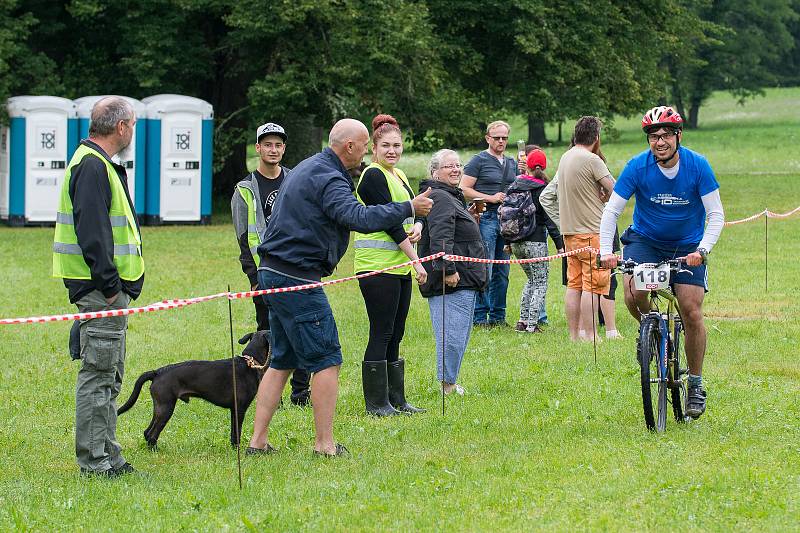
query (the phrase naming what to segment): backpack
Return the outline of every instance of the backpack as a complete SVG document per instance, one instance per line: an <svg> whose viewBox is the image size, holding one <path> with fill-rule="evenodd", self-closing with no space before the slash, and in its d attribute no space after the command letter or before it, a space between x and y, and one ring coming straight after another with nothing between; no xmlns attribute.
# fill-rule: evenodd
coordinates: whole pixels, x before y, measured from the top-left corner
<svg viewBox="0 0 800 533"><path fill-rule="evenodd" d="M523 240L532 233L536 225L536 209L531 192L527 191L511 189L508 192L502 204L498 209L498 217L500 225L500 232L503 238L509 242L517 242Z"/></svg>

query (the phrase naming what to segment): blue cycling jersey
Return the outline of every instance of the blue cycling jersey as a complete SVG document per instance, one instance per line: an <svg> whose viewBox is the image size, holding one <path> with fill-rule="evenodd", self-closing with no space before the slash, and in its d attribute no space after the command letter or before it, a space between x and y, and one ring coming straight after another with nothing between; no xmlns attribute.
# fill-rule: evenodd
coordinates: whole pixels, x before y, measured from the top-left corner
<svg viewBox="0 0 800 533"><path fill-rule="evenodd" d="M706 213L701 197L720 188L708 162L703 156L684 147L679 147L679 169L677 175L671 179L666 177L657 166L656 159L649 149L642 152L627 163L614 188L614 192L628 201L635 193L636 204L634 209L632 230L664 247L695 245L700 242L703 236Z"/></svg>

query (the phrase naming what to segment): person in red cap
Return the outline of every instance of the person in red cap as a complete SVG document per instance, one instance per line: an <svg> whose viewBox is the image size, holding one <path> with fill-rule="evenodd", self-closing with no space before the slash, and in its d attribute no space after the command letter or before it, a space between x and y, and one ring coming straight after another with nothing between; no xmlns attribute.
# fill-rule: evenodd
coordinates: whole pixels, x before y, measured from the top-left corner
<svg viewBox="0 0 800 533"><path fill-rule="evenodd" d="M557 227L544 210L539 201L539 195L550 180L545 173L547 162L545 154L537 145L527 154L525 174L518 176L507 191L505 199L499 210L501 229L504 239L510 243L510 248L513 255L520 259L543 257L548 254L547 235L549 234L560 253L564 248L563 239ZM520 317L514 330L523 333L538 333L542 331L539 324L540 311L544 304L548 281L548 261L520 265L528 278L522 292L520 302Z"/></svg>

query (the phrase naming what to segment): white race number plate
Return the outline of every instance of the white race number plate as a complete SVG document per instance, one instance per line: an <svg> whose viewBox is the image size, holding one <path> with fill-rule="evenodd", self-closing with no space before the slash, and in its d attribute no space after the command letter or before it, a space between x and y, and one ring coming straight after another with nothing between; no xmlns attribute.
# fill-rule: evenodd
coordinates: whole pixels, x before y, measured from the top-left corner
<svg viewBox="0 0 800 533"><path fill-rule="evenodd" d="M637 290L655 290L664 289L669 286L670 272L670 268L668 264L656 265L649 263L643 263L634 267L634 283Z"/></svg>

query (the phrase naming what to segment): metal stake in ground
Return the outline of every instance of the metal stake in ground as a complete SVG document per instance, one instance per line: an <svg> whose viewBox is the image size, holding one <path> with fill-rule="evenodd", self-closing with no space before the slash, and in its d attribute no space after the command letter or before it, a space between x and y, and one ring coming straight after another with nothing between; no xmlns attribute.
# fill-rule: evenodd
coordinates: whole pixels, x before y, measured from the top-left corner
<svg viewBox="0 0 800 533"><path fill-rule="evenodd" d="M592 254L593 250L591 247L589 250L590 278L590 292L592 315L592 336L593 340L594 362L596 365L597 353L597 331L596 320L595 299L593 278L594 274ZM600 257L598 253L595 260L599 261ZM591 246L591 239L589 242L589 246ZM599 296L598 298L598 307L599 305ZM579 319L579 327L580 325L580 317Z"/></svg>
<svg viewBox="0 0 800 533"><path fill-rule="evenodd" d="M765 232L764 248L765 252L765 294L768 290L768 227L769 211L765 207L765 228L764 226Z"/></svg>
<svg viewBox="0 0 800 533"><path fill-rule="evenodd" d="M239 425L238 409L237 386L236 381L234 343L232 320L232 310L231 299L228 298L229 321L230 341L230 348L232 368L233 384L234 422L234 430L237 437L236 445L237 457L238 477L239 489L242 490L242 479L240 441L241 435ZM228 293L231 293L230 285L228 285Z"/></svg>
<svg viewBox="0 0 800 533"><path fill-rule="evenodd" d="M444 379L445 375L445 346L446 348L445 314L446 304L445 306L446 288L445 278L446 274L446 261L444 257L442 257L442 340L441 344L442 350L441 358L442 378L442 415L445 416L445 383ZM442 251L445 252L445 242L443 239L442 244Z"/></svg>

